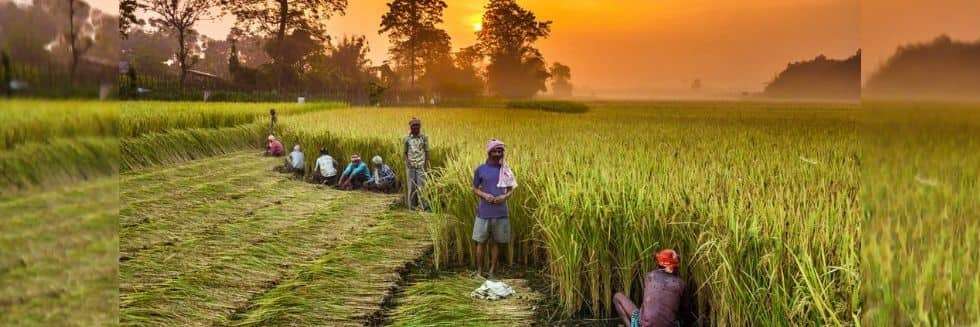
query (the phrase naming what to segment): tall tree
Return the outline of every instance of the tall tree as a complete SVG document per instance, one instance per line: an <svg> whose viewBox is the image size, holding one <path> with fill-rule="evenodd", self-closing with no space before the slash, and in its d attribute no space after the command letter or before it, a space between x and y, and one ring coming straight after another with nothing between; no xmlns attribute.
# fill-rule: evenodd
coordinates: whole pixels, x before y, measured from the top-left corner
<svg viewBox="0 0 980 327"><path fill-rule="evenodd" d="M567 97L571 96L573 87L570 82L571 76L571 70L569 66L556 62L550 67L549 73L550 72L552 82L551 84L554 95L560 97Z"/></svg>
<svg viewBox="0 0 980 327"><path fill-rule="evenodd" d="M444 0L393 0L387 4L389 11L382 16L381 28L379 33L386 34L394 45L390 51L397 61L407 68L409 75L409 83L413 88L419 74L420 62L429 59L429 63L448 57L450 51L448 34L435 26L443 22L443 12L448 6ZM440 58L435 57L444 53L446 57Z"/></svg>
<svg viewBox="0 0 980 327"><path fill-rule="evenodd" d="M67 3L67 9L68 27L64 36L67 44L70 57L69 70L70 81L74 83L76 79L76 75L79 61L84 52L88 51L94 43L92 39L88 37L80 39L79 36L82 28L81 25L89 18L90 8L88 4L82 1L76 0L65 0Z"/></svg>
<svg viewBox="0 0 980 327"><path fill-rule="evenodd" d="M139 7L139 4L137 0L120 0L119 5L119 21L118 25L120 36L124 39L128 37L129 31L133 26L138 26L144 24L144 21L136 16L136 12Z"/></svg>
<svg viewBox="0 0 980 327"><path fill-rule="evenodd" d="M530 97L538 92L547 90L545 83L549 76L542 54L533 45L538 39L549 37L551 21L539 21L533 13L521 7L513 0L490 0L483 17L482 30L477 33L479 47L490 60L487 70L487 80L490 91L496 95L508 97Z"/></svg>
<svg viewBox="0 0 980 327"><path fill-rule="evenodd" d="M274 36L272 47L267 47L277 69L276 78L276 84L281 90L289 63L285 59L287 43L286 38L298 30L303 30L315 39L325 42L329 40L327 33L327 23L329 18L336 14L345 15L348 0L222 0L226 6L237 18L237 27L254 35L269 37Z"/></svg>
<svg viewBox="0 0 980 327"><path fill-rule="evenodd" d="M192 42L196 40L197 34L193 27L200 21L212 18L215 8L219 4L217 0L140 0L139 7L155 15L150 21L153 26L167 31L175 35L177 42L177 51L174 58L178 66L179 72L179 87L183 89L187 73L196 61L191 55L193 47Z"/></svg>

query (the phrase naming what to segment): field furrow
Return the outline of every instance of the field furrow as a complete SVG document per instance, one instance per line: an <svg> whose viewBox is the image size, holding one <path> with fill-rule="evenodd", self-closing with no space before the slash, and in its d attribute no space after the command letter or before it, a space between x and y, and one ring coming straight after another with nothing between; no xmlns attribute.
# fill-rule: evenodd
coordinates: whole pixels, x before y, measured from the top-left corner
<svg viewBox="0 0 980 327"><path fill-rule="evenodd" d="M378 220L377 224L349 242L333 249L309 264L297 270L294 276L253 300L247 310L235 316L230 325L245 326L363 326L379 313L383 302L391 293L400 279L399 270L422 257L431 247L427 226L427 217L407 212L393 212Z"/></svg>

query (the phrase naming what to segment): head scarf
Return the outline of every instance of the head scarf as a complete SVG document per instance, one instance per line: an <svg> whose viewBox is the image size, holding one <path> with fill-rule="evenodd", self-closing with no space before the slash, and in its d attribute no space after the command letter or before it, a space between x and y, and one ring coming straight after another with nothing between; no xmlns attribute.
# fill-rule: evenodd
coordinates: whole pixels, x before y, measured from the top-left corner
<svg viewBox="0 0 980 327"><path fill-rule="evenodd" d="M274 135L269 135L267 139L269 140L267 141L272 141L276 139Z"/></svg>
<svg viewBox="0 0 980 327"><path fill-rule="evenodd" d="M503 148L506 146L503 142L496 139L492 139L488 141L486 148L486 152L488 153L492 150L499 147L499 148Z"/></svg>
<svg viewBox="0 0 980 327"><path fill-rule="evenodd" d="M512 170L505 160L501 160L501 167L500 172L498 176L498 180L497 187L504 188L513 188L517 186L516 178ZM487 153L496 148L503 148L506 146L503 142L496 139L492 139L487 143L486 150Z"/></svg>
<svg viewBox="0 0 980 327"><path fill-rule="evenodd" d="M372 162L377 165L379 165L383 164L383 158L377 155L372 158Z"/></svg>
<svg viewBox="0 0 980 327"><path fill-rule="evenodd" d="M421 120L418 118L416 117L412 117L409 124L410 126L417 125L421 125Z"/></svg>
<svg viewBox="0 0 980 327"><path fill-rule="evenodd" d="M295 144L293 150L296 151L300 151L301 148L299 144Z"/></svg>
<svg viewBox="0 0 980 327"><path fill-rule="evenodd" d="M657 264L672 271L676 269L679 264L680 257L674 250L670 249L665 249L658 252L656 256Z"/></svg>

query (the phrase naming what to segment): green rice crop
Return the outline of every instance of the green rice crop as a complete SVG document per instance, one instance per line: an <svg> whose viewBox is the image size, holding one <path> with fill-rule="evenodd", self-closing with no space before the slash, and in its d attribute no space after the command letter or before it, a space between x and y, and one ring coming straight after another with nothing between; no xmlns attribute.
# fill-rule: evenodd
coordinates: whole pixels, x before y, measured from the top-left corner
<svg viewBox="0 0 980 327"><path fill-rule="evenodd" d="M511 262L547 266L553 288L568 316L584 310L600 316L611 314L611 294L619 290L637 296L641 274L655 267L651 255L663 246L678 249L685 259L682 273L695 289L700 312L713 323L728 325L851 325L890 316L898 322L922 321L904 310L916 307L933 322L976 322L976 282L967 278L956 283L960 297L931 304L920 296L905 297L906 306L883 306L867 291L872 280L862 278L882 257L867 253L869 224L887 225L880 220L868 220L868 206L860 201L868 163L868 143L862 139L870 116L855 104L666 102L658 103L604 103L581 115L516 110L503 115L497 110L404 108L384 109L349 109L291 117L284 121L284 135L312 141L313 147L370 139L377 149L399 149L410 117L419 116L434 147L449 154L438 162L426 192L435 211L457 217L434 232L437 260L443 264L472 264L472 243L469 239L476 199L470 190L473 169L486 158L482 148L487 139L498 138L509 144L508 159L522 185L509 203L515 240L507 252ZM901 277L879 292L899 294L918 288L915 282ZM966 267L946 277L976 276L976 265L960 265L964 258L951 258L950 267ZM925 133L926 141L964 143L941 135ZM974 226L962 241L977 240ZM960 164L977 166L975 159L964 157ZM968 212L969 206L959 201L957 210ZM948 287L935 290L935 294L950 294ZM954 182L973 175L953 175ZM943 276L928 273L920 279ZM892 275L886 270L876 280ZM957 119L976 119L968 114Z"/></svg>
<svg viewBox="0 0 980 327"><path fill-rule="evenodd" d="M864 181L861 199L868 220L861 243L862 297L865 303L862 322L870 326L918 325L923 326L964 326L980 324L980 265L976 260L980 255L980 152L980 106L943 103L917 103L911 104L868 102L864 105L870 112L865 140L870 144L863 168Z"/></svg>

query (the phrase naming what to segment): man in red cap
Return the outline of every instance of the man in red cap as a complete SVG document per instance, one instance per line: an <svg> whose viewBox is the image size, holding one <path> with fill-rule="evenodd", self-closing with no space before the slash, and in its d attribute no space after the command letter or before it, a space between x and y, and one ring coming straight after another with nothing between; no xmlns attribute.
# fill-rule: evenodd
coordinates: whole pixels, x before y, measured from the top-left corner
<svg viewBox="0 0 980 327"><path fill-rule="evenodd" d="M677 269L680 259L679 255L672 249L665 249L657 253L656 258L659 268L646 274L644 280L644 289L642 305L639 309L629 298L622 293L615 293L613 300L614 306L626 326L661 327L676 326L676 316L686 284L677 274Z"/></svg>

